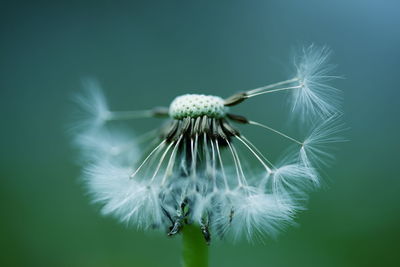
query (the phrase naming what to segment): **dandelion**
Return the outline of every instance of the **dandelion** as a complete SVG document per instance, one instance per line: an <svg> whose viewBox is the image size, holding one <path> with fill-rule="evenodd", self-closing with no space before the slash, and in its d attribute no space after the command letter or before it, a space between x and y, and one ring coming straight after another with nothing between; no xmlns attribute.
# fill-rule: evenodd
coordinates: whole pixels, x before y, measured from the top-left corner
<svg viewBox="0 0 400 267"><path fill-rule="evenodd" d="M190 248L194 236L202 236L207 245L213 236L221 237L230 236L236 239L244 237L249 240L260 239L266 235L275 236L283 228L291 224L297 211L301 210L308 191L318 186L320 182L319 167L332 156L327 149L327 145L340 140L336 137L341 128L338 107L337 90L325 83L334 76L330 75L331 66L327 64L329 49L311 46L305 49L295 62L296 72L295 78L235 94L225 99L217 96L200 94L187 94L176 97L167 108L156 108L140 111L110 111L100 88L96 83L89 83L86 92L77 98L81 108L92 117L79 124L76 144L81 148L85 164L84 177L89 190L95 201L101 203L103 213L113 215L123 222L144 229L155 228L164 230L170 237L184 231L184 241L189 243L185 260L187 265L204 250L197 247L196 256ZM254 97L277 92L289 92L291 100L291 109L305 127L312 125L306 138L302 139L293 137L268 125L231 112L234 106ZM250 125L272 132L293 143L295 148L279 162L273 163L244 133L236 128L235 124ZM131 137L125 133L112 129L112 121L154 117L162 118L164 122L159 128L141 137ZM248 162L255 162L260 167L256 170L247 167ZM241 151L246 151L251 157L245 156ZM147 152L142 153L144 147L148 148ZM306 119L313 124L305 124Z"/></svg>

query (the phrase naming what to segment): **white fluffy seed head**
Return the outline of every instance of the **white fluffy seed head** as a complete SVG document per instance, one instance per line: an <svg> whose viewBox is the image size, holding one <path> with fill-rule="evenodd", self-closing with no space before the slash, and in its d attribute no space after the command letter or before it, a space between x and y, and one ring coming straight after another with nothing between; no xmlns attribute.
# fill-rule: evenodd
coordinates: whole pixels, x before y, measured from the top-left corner
<svg viewBox="0 0 400 267"><path fill-rule="evenodd" d="M172 102L169 108L169 113L172 118L177 119L181 119L187 117L195 118L201 116L207 116L213 118L221 118L225 116L227 109L224 105L224 100L221 98L216 96L197 94L186 94L181 96L176 97Z"/></svg>
<svg viewBox="0 0 400 267"><path fill-rule="evenodd" d="M104 214L114 215L122 222L146 229L153 228L171 229L170 227L187 223L195 223L209 227L210 232L222 238L229 234L235 238L245 237L250 240L266 235L276 236L279 230L292 223L295 212L303 209L302 205L307 198L307 192L319 184L319 175L316 169L318 163L325 163L325 159L331 156L326 148L331 143L339 141L336 135L341 129L338 115L329 115L337 110L334 99L336 90L323 83L331 78L325 63L329 53L324 49L315 50L311 47L304 52L297 65L297 85L292 88L293 109L305 122L310 121L317 124L310 132L308 138L300 142L267 126L264 127L296 142L296 150L293 150L279 162L271 164L249 140L228 132L232 135L225 138L206 133L194 135L177 127L180 137L169 138L163 133L165 128L161 128L160 132L156 132L154 142L149 142L150 149L146 154L138 155L141 149L140 142L152 138L138 139L115 130L105 122L118 118L110 111L98 85L94 82L87 84L85 93L77 97L77 102L86 115L79 124L79 132L75 132L75 143L81 148L83 162L89 165L85 168L84 176L88 189L95 201L102 204ZM224 122L228 125L226 115L228 110L221 97L195 94L186 94L175 98L169 108L169 116L175 120L189 119L203 116ZM254 155L253 160L261 163L258 169L247 163L247 158L240 153L246 151ZM278 84L292 83L293 79ZM177 126L181 122L172 121ZM303 128L312 125L302 124ZM202 118L195 121L203 122Z"/></svg>

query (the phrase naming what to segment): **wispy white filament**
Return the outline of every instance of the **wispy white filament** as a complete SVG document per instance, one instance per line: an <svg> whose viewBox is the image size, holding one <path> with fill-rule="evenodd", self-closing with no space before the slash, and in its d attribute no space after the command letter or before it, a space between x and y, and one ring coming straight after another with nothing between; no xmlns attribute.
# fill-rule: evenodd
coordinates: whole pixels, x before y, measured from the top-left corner
<svg viewBox="0 0 400 267"><path fill-rule="evenodd" d="M84 91L80 94L74 95L74 100L78 105L79 110L80 108L79 119L75 122L77 129L91 130L103 125L110 113L106 100L104 96L101 88L97 81L92 79L85 79L83 85Z"/></svg>
<svg viewBox="0 0 400 267"><path fill-rule="evenodd" d="M296 76L298 81L293 84L298 84L299 89L291 90L291 103L293 113L304 120L308 120L312 117L327 118L338 112L340 96L338 89L328 84L331 80L338 77L332 75L333 66L328 61L332 52L326 47L317 47L313 45L302 49L301 53L296 57L294 62L297 72Z"/></svg>

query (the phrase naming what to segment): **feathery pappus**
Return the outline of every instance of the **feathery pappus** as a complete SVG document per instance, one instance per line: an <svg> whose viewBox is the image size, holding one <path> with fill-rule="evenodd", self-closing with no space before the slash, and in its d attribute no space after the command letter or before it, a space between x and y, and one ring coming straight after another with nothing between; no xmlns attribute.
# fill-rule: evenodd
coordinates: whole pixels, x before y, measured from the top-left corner
<svg viewBox="0 0 400 267"><path fill-rule="evenodd" d="M303 49L294 62L296 73L291 79L235 94L227 98L201 94L187 94L176 97L168 107L137 111L111 111L99 86L94 81L87 83L85 91L75 99L85 113L91 115L79 121L74 141L82 152L84 167L83 176L94 201L101 203L103 213L113 215L121 221L143 228L157 228L165 230L168 235L175 235L187 224L199 225L207 244L213 235L222 237L228 234L236 238L245 237L249 240L266 235L275 236L280 229L293 222L294 215L302 206L302 201L309 190L318 186L320 179L319 169L326 158L331 156L326 146L341 139L337 136L341 130L340 99L338 90L327 83L335 77L331 75L332 66L328 62L330 51L325 47L311 46ZM231 112L235 106L254 97L279 92L287 92L290 99L291 113L310 134L304 139L300 140L267 125ZM262 128L289 140L296 148L280 162L272 163L256 145L247 138L245 133L234 127L238 123ZM162 118L163 125L141 138L108 127L109 121L135 119L138 118ZM256 171L249 172L244 166L246 162L256 162L260 168ZM241 155L238 146L247 151L251 157Z"/></svg>

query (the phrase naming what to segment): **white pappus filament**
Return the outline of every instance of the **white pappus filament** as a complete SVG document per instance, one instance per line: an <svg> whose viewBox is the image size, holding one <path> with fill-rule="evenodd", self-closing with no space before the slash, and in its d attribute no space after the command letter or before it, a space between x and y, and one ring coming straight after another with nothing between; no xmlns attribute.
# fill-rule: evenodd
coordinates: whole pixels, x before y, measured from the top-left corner
<svg viewBox="0 0 400 267"><path fill-rule="evenodd" d="M327 149L329 144L341 140L336 136L341 130L337 90L325 83L333 77L330 73L331 66L327 64L329 49L310 46L295 60L296 73L292 79L235 94L225 99L214 95L188 94L176 97L168 108L156 108L138 111L110 111L97 83L89 82L85 92L77 97L78 104L89 116L78 123L75 142L82 152L84 167L84 176L87 186L95 201L102 204L104 214L112 214L122 221L143 228L157 228L165 230L170 235L175 235L187 224L199 224L206 241L210 242L211 236L223 237L229 235L235 238L245 237L250 240L266 235L274 236L285 226L292 223L295 213L301 208L308 191L319 185L320 179L318 169L331 155ZM289 92L292 113L306 128L310 124L309 135L303 139L291 136L268 125L248 119L244 116L230 113L231 108L250 98L283 91ZM274 163L233 124L255 126L278 135L292 143L295 148L282 161ZM123 131L117 132L110 121L155 117L164 119L166 123L151 132L138 137L132 136ZM257 171L249 171L247 162L253 162L260 167Z"/></svg>

